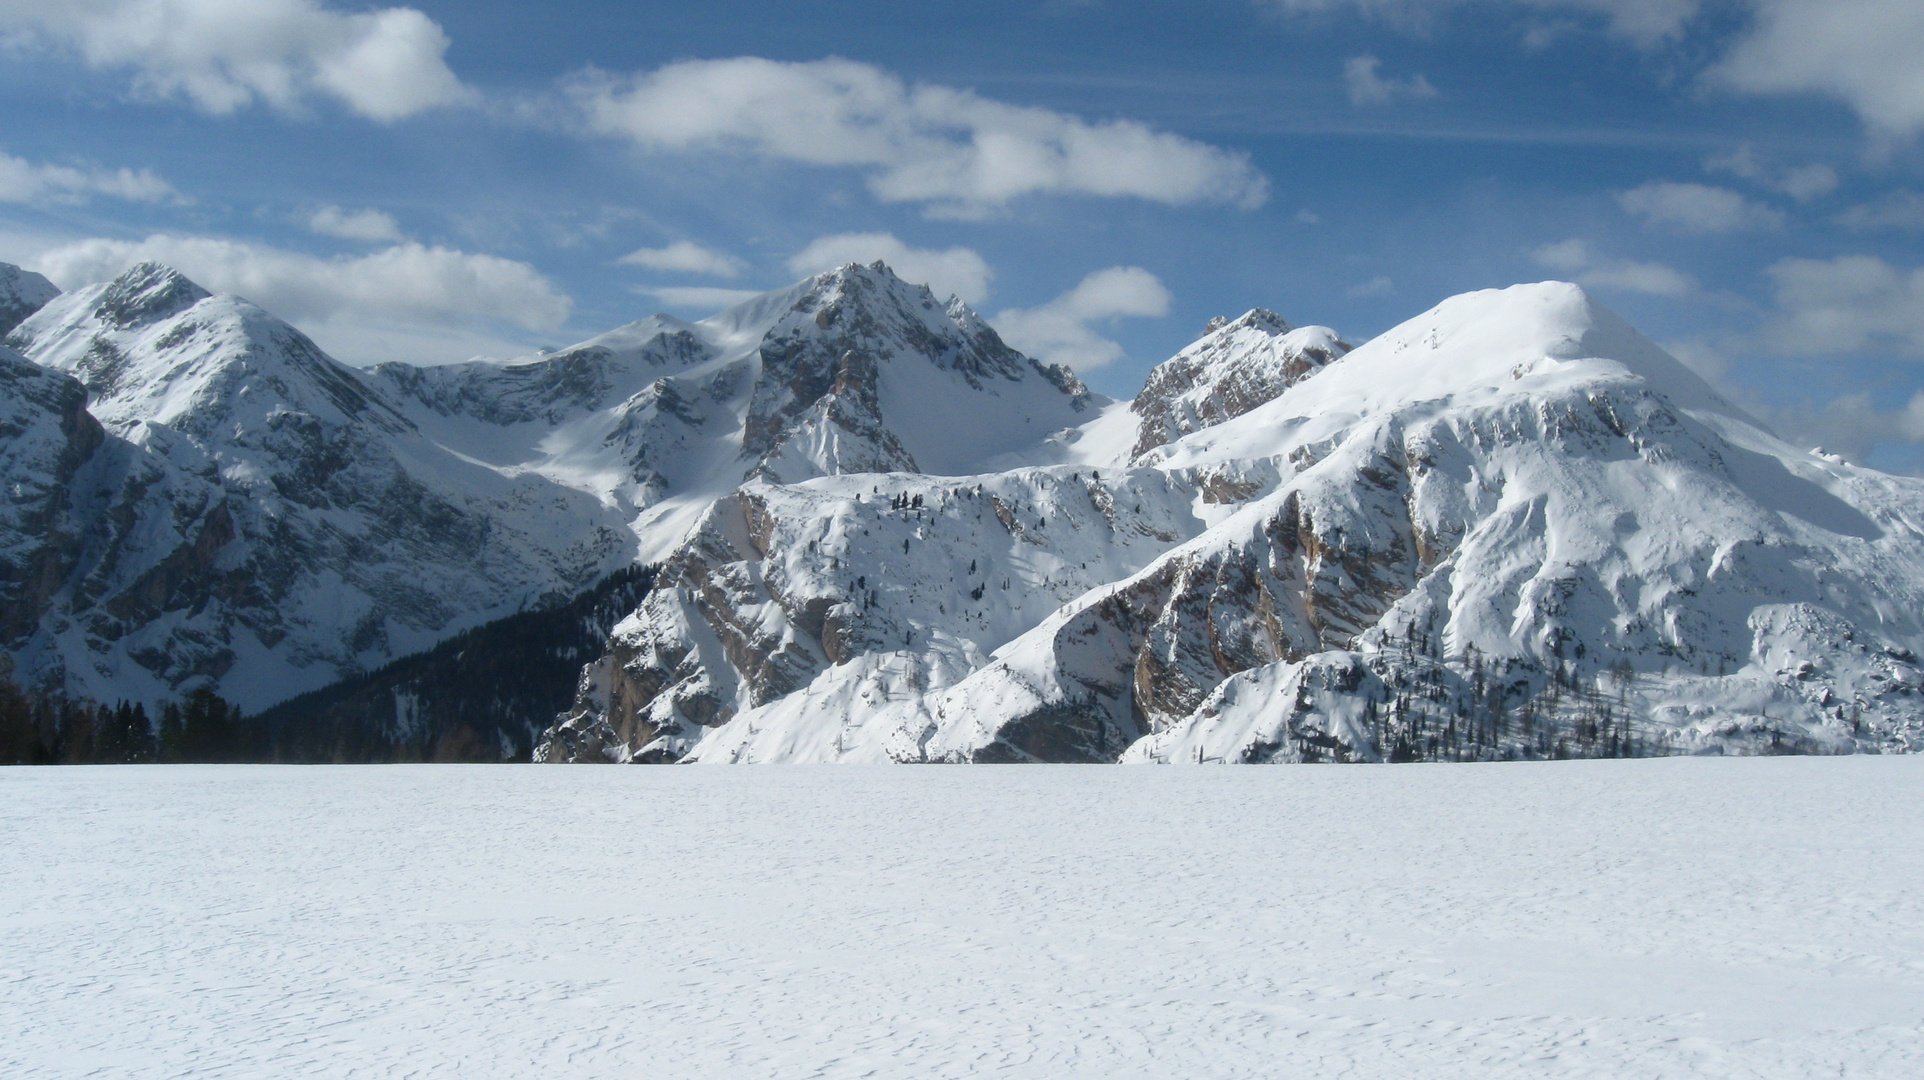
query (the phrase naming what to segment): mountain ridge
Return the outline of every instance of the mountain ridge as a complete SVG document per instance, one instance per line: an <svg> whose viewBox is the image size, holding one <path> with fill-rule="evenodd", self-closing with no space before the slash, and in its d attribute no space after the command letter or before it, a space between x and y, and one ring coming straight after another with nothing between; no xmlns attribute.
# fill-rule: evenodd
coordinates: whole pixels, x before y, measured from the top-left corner
<svg viewBox="0 0 1924 1080"><path fill-rule="evenodd" d="M649 565L652 584L581 673L573 702L545 724L533 756L548 761L1197 761L1444 760L1649 753L1903 751L1923 740L1924 483L1838 463L1785 444L1577 286L1552 281L1456 296L1359 347L1261 308L1213 322L1123 403L1093 395L1071 372L1015 353L975 312L873 264L842 266L693 323L656 315L542 356L430 368L341 366L273 315L153 264L46 301L9 334L0 379L20 388L0 417L19 468L46 479L0 518L0 586L10 598L7 647L22 671L116 700L214 687L254 709L373 669L501 617L585 594L623 567Z"/></svg>

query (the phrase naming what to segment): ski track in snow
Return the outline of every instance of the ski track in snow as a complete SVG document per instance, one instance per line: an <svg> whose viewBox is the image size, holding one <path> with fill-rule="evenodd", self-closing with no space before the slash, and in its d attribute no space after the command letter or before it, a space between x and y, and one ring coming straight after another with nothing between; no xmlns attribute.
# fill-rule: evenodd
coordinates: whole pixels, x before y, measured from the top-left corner
<svg viewBox="0 0 1924 1080"><path fill-rule="evenodd" d="M106 767L0 771L0 1074L9 1077L584 1077L1919 1077L1924 1058L1924 759L1859 757L1149 771L1076 767L673 769L478 767Z"/></svg>

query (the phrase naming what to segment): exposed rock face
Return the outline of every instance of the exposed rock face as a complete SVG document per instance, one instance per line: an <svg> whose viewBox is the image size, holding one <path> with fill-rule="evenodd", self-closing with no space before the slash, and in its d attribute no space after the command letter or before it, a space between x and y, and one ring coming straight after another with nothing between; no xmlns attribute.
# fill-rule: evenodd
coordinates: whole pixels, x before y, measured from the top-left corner
<svg viewBox="0 0 1924 1080"><path fill-rule="evenodd" d="M20 325L9 338L49 374L62 371L86 387L88 413L110 437L87 463L84 489L67 484L64 533L22 522L19 536L73 537L46 601L29 612L32 633L14 647L31 673L64 679L74 692L152 699L209 683L250 710L388 660L494 616L583 588L627 555L623 520L591 496L465 462L429 440L359 373L326 357L302 334L243 300L212 295L168 268L143 263L111 282L61 296Z"/></svg>
<svg viewBox="0 0 1924 1080"><path fill-rule="evenodd" d="M1025 469L953 483L899 475L754 488L680 552L663 589L617 630L614 647L551 744L550 759L680 760L1217 761L1401 760L1721 751L1907 750L1924 738L1917 651L1924 637L1924 484L1816 458L1780 443L1574 286L1549 284L1460 297L1353 352L1260 379L1208 339L1158 371L1159 399L1135 409L1178 437L1100 467ZM1274 340L1292 332L1257 317L1241 329ZM590 752L575 754L561 732L592 732Z"/></svg>
<svg viewBox="0 0 1924 1080"><path fill-rule="evenodd" d="M81 539L67 513L74 476L107 439L103 429L86 410L86 391L76 380L34 365L12 350L0 345L0 475L6 478L7 489L0 505L0 603L0 644L10 645L26 637L50 607L80 555Z"/></svg>
<svg viewBox="0 0 1924 1080"><path fill-rule="evenodd" d="M55 298L10 337L45 372L72 376L53 411L92 398L72 424L97 424L107 442L85 471L95 486L77 496L65 480L32 495L39 507L72 504L72 521L24 511L0 539L12 546L8 585L35 600L9 610L22 669L103 697L164 697L207 683L251 710L379 664L495 617L576 594L616 567L672 551L715 504L752 477L792 479L878 469L973 470L1079 420L1095 400L1070 374L1016 354L967 308L900 281L882 265L844 267L694 325L658 315L541 358L421 369L394 363L366 373L336 364L295 329L237 297L213 296L169 268L142 263L113 281ZM32 452L51 461L63 453L47 435Z"/></svg>
<svg viewBox="0 0 1924 1080"><path fill-rule="evenodd" d="M1141 419L1131 457L1138 457L1159 446L1243 414L1267 402L1347 352L1352 348L1327 327L1295 328L1273 312L1259 307L1232 321L1221 317L1211 321L1203 338L1153 370L1130 409Z"/></svg>
<svg viewBox="0 0 1924 1080"><path fill-rule="evenodd" d="M0 339L9 333L21 322L59 294L59 290L43 276L10 264L0 263Z"/></svg>
<svg viewBox="0 0 1924 1080"><path fill-rule="evenodd" d="M1287 761L1915 749L1924 733L1924 485L1787 447L1574 286L1548 283L1458 297L1353 351L1323 328L1294 329L1263 310L1223 323L1157 370L1132 406L1097 400L1069 373L1015 354L967 308L901 282L881 266L846 266L694 324L657 316L541 358L434 368L346 369L268 313L151 264L44 303L0 350L0 455L10 485L0 509L0 636L22 670L99 697L157 698L205 684L253 709L584 587L637 560L660 568L654 586L582 674L575 705L548 729L535 756L548 761Z"/></svg>

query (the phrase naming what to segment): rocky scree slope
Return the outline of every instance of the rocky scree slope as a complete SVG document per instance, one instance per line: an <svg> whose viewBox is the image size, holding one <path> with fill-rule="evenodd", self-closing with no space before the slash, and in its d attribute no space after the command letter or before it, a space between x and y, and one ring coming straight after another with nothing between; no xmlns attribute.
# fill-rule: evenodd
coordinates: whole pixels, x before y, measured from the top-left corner
<svg viewBox="0 0 1924 1080"><path fill-rule="evenodd" d="M1548 283L1460 296L1351 352L1327 330L1296 331L1264 311L1222 325L1154 373L1134 406L1106 409L1037 450L1034 465L959 477L899 472L779 483L764 475L715 504L664 562L657 588L613 634L608 653L585 670L577 702L536 751L540 760L725 761L1180 761L1441 760L1698 752L1903 751L1924 738L1916 649L1924 645L1924 485L1805 452L1779 441L1574 285Z"/></svg>

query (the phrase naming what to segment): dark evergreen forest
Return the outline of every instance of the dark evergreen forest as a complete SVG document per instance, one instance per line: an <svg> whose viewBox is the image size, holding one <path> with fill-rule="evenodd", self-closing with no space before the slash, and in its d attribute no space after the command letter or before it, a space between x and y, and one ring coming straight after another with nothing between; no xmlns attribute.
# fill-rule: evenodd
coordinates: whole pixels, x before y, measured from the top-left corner
<svg viewBox="0 0 1924 1080"><path fill-rule="evenodd" d="M491 762L528 760L540 732L571 703L582 666L602 652L613 624L635 608L653 583L652 569L637 567L620 571L563 605L512 615L461 634L429 650L287 701L250 718L209 690L197 690L151 714L144 705L78 700L17 684L7 659L0 657L0 764L191 762Z"/></svg>

